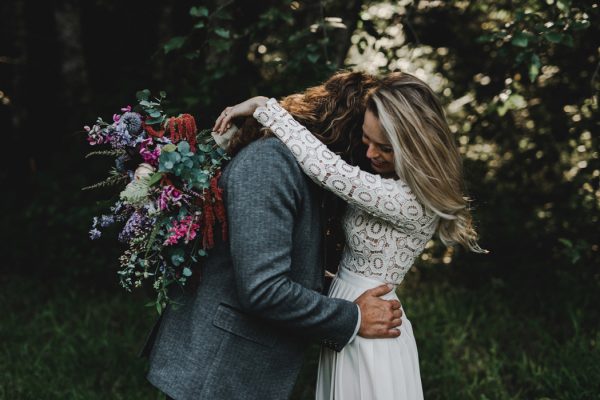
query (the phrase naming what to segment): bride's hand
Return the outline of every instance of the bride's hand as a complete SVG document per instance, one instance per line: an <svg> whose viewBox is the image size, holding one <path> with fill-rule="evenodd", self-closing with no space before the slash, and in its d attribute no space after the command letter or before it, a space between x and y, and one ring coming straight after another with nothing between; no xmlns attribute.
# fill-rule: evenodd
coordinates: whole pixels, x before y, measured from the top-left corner
<svg viewBox="0 0 600 400"><path fill-rule="evenodd" d="M258 107L266 104L268 98L263 96L257 96L231 107L227 107L220 115L216 121L211 131L222 134L228 130L231 126L231 122L234 118L251 116Z"/></svg>

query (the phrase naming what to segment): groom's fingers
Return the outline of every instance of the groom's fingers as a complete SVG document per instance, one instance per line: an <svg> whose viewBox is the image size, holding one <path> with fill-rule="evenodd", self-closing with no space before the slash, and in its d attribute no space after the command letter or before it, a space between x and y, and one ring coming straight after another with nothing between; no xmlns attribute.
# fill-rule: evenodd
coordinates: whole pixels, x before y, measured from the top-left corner
<svg viewBox="0 0 600 400"><path fill-rule="evenodd" d="M400 336L400 330L398 329L389 329L387 332L388 337L393 338Z"/></svg>

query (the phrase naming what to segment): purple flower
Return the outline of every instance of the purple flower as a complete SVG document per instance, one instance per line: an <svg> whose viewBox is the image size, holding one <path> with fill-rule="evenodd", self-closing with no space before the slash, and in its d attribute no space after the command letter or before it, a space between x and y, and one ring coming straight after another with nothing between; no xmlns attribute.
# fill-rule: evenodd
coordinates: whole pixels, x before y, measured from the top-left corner
<svg viewBox="0 0 600 400"><path fill-rule="evenodd" d="M153 166L158 166L158 160L161 153L160 147L156 146L153 150L149 150L148 147L154 144L153 139L150 137L141 141L140 150L140 154L145 162Z"/></svg>
<svg viewBox="0 0 600 400"><path fill-rule="evenodd" d="M110 215L102 215L100 218L99 223L100 227L105 228L111 225L115 222L115 220L114 216Z"/></svg>
<svg viewBox="0 0 600 400"><path fill-rule="evenodd" d="M127 130L130 135L138 135L142 130L142 121L141 117L138 113L132 112L125 112L118 121L125 125Z"/></svg>
<svg viewBox="0 0 600 400"><path fill-rule="evenodd" d="M87 140L90 145L97 145L105 143L109 141L109 139L106 135L105 131L97 125L92 126L94 127L85 126L84 128L87 133Z"/></svg>
<svg viewBox="0 0 600 400"><path fill-rule="evenodd" d="M182 200L184 196L182 192L174 187L170 185L164 186L159 198L158 203L160 210L168 209L170 205L176 205L180 206Z"/></svg>
<svg viewBox="0 0 600 400"><path fill-rule="evenodd" d="M119 235L118 240L124 243L128 243L134 238L138 236L148 230L151 229L154 223L154 219L148 217L143 210L137 210L130 216L123 229Z"/></svg>
<svg viewBox="0 0 600 400"><path fill-rule="evenodd" d="M89 231L89 235L91 240L95 240L101 237L101 233L98 229L94 228Z"/></svg>
<svg viewBox="0 0 600 400"><path fill-rule="evenodd" d="M113 148L134 147L143 140L142 120L140 114L133 112L127 112L120 116L116 114L113 116L114 124L107 128L107 137L109 137Z"/></svg>

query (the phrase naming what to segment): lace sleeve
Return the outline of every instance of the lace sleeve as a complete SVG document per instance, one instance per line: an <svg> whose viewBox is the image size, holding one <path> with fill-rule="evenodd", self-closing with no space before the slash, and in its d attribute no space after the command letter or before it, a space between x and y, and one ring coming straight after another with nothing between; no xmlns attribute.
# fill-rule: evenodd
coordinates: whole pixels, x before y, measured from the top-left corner
<svg viewBox="0 0 600 400"><path fill-rule="evenodd" d="M275 99L270 99L264 107L258 107L254 113L254 117L264 126L269 128L289 148L303 170L313 181L329 190L349 203L375 216L393 223L400 229L408 231L418 231L429 225L434 218L434 214L419 203L414 194L405 182L400 180L386 179L378 175L369 173L347 163L339 156L332 152L310 132L293 118L288 112L279 105Z"/></svg>

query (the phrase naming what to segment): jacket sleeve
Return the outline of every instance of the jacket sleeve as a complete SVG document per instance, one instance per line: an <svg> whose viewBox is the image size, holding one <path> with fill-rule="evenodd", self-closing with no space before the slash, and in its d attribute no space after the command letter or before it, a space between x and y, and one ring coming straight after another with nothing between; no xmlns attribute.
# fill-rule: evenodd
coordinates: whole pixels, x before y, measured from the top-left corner
<svg viewBox="0 0 600 400"><path fill-rule="evenodd" d="M352 338L359 317L357 304L344 300L329 298L290 279L293 231L302 200L300 187L307 183L295 160L288 150L277 139L263 139L250 149L237 155L226 183L226 204L230 229L230 247L238 296L241 304L246 312L279 324L302 335L323 341L338 351Z"/></svg>
<svg viewBox="0 0 600 400"><path fill-rule="evenodd" d="M436 217L432 211L425 208L417 199L415 195L406 183L401 180L387 179L383 178L379 175L369 173L347 163L338 155L331 151L309 131L299 123L284 109L279 105L275 99L270 99L264 107L258 107L254 113L254 117L264 126L269 128L291 151L304 172L315 182L351 204L377 217L392 223L401 231L410 232L418 231L430 225Z"/></svg>

